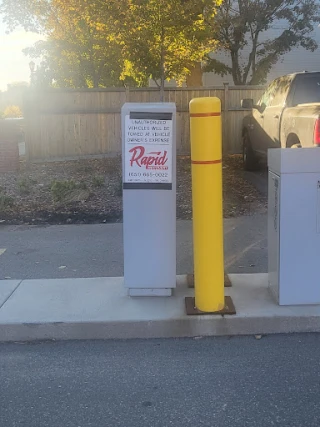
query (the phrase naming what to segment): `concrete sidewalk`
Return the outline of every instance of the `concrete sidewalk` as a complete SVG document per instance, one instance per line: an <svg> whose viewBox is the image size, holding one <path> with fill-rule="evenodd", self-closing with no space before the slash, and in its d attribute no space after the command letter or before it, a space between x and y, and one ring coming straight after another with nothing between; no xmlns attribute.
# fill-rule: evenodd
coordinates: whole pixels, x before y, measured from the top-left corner
<svg viewBox="0 0 320 427"><path fill-rule="evenodd" d="M266 274L229 275L232 282L232 288L226 288L226 295L231 295L237 311L236 316L185 316L184 297L193 295L193 290L187 287L186 276L177 276L177 289L172 298L129 298L123 286L123 278L66 279L11 281L0 281L0 341L8 341L96 339L158 338L227 335L237 335L304 332L320 332L320 306L280 307L274 302L269 293Z"/></svg>

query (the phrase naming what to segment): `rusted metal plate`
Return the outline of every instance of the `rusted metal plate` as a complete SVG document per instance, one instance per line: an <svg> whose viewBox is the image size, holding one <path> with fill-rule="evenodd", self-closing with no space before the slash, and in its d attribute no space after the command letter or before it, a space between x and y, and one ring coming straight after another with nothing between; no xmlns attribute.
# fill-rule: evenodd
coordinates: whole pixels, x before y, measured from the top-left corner
<svg viewBox="0 0 320 427"><path fill-rule="evenodd" d="M224 286L227 287L232 287L232 284L230 279L227 273L225 273L224 280Z"/></svg>
<svg viewBox="0 0 320 427"><path fill-rule="evenodd" d="M194 274L188 274L187 277L187 282L188 288L194 288ZM224 280L224 287L232 287L232 284L228 275L228 274L225 273Z"/></svg>
<svg viewBox="0 0 320 427"><path fill-rule="evenodd" d="M194 288L194 274L188 274L187 277L187 282L188 288Z"/></svg>
<svg viewBox="0 0 320 427"><path fill-rule="evenodd" d="M230 296L226 296L225 299L225 306L223 310L215 312L203 312L199 310L195 307L195 298L193 297L186 297L185 300L186 314L189 315L223 315L221 316L228 315L234 315L236 314L236 310L232 300Z"/></svg>

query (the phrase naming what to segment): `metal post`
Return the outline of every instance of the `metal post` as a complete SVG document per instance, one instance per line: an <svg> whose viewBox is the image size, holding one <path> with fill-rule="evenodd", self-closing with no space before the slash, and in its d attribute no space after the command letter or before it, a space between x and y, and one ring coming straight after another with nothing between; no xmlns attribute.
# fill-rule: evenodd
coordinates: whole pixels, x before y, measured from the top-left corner
<svg viewBox="0 0 320 427"><path fill-rule="evenodd" d="M195 303L196 308L202 312L214 312L223 310L225 306L224 287L223 225L222 196L222 139L221 116L221 100L212 96L207 98L197 98L190 101L190 127L192 174L193 220L194 255Z"/></svg>
<svg viewBox="0 0 320 427"><path fill-rule="evenodd" d="M229 84L228 82L224 82L224 104L223 125L223 145L222 143L223 149L223 153L227 153L230 150L229 143L228 120L229 100Z"/></svg>

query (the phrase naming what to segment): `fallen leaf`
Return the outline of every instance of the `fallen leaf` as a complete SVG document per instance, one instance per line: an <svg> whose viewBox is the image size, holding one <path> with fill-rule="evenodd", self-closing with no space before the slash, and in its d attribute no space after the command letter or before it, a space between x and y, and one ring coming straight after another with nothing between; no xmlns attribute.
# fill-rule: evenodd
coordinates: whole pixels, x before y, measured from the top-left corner
<svg viewBox="0 0 320 427"><path fill-rule="evenodd" d="M7 174L1 178L1 185L15 201L15 208L8 211L5 223L16 222L29 224L40 223L65 224L70 217L72 223L111 222L119 223L122 216L121 165L121 158L118 156L110 158L84 160L79 163L66 160L48 164L44 162L26 165L22 162L20 172L16 174ZM254 205L251 209L266 209L266 198L259 193L242 175L242 160L240 155L229 155L224 158L223 170L224 174L224 211L225 217L234 217L251 212L249 201L254 201ZM191 219L191 189L190 156L178 157L177 166L177 174L179 182L178 207L180 219ZM84 190L76 188L71 197L58 204L53 202L52 193L49 189L54 180L59 182L66 181L73 181L77 185L83 182L87 185L88 189ZM19 182L30 178L37 184L31 184L32 193L24 195L20 195ZM106 185L100 189L92 186L92 179L94 175L103 176ZM4 217L0 214L0 221L4 221ZM248 196L248 200L244 200L244 196ZM82 208L78 210L78 205Z"/></svg>

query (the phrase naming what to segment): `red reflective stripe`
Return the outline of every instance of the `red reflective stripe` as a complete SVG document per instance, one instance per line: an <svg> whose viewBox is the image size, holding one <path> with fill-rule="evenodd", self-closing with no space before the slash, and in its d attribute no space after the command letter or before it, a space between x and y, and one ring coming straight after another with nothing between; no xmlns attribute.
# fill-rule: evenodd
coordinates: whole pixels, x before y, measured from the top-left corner
<svg viewBox="0 0 320 427"><path fill-rule="evenodd" d="M218 160L201 161L195 161L191 160L191 163L194 164L217 164L222 163L222 159L220 159Z"/></svg>
<svg viewBox="0 0 320 427"><path fill-rule="evenodd" d="M210 112L208 113L190 113L190 117L213 117L211 116L216 117L221 116L221 113L219 112Z"/></svg>

